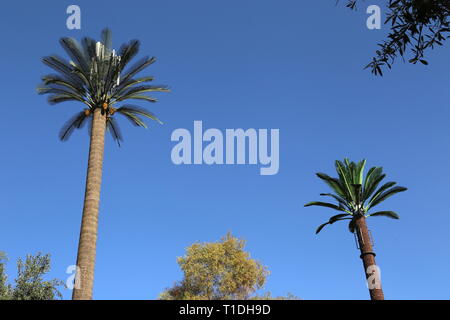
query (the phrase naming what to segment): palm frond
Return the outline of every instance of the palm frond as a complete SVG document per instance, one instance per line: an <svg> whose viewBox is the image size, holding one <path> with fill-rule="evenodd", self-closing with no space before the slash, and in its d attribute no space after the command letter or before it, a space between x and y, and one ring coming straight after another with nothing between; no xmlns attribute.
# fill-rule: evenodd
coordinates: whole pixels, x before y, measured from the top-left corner
<svg viewBox="0 0 450 320"><path fill-rule="evenodd" d="M348 169L345 164L338 160L336 160L335 163L336 170L338 174L340 183L344 188L346 193L349 196L351 200L355 201L355 195L351 187L352 182L353 184L353 179L351 173ZM344 161L347 160L346 158Z"/></svg>
<svg viewBox="0 0 450 320"><path fill-rule="evenodd" d="M84 37L81 41L81 45L83 50L84 55L89 61L90 62L96 55L96 41L93 39L88 37Z"/></svg>
<svg viewBox="0 0 450 320"><path fill-rule="evenodd" d="M157 102L157 99L149 96L143 95L130 95L126 96L122 96L116 99L115 102L118 102L126 100L143 100L154 103Z"/></svg>
<svg viewBox="0 0 450 320"><path fill-rule="evenodd" d="M156 61L156 58L154 57L145 56L139 60L128 70L127 70L123 76L122 81L126 81L130 79L135 75L144 69L148 66L152 64Z"/></svg>
<svg viewBox="0 0 450 320"><path fill-rule="evenodd" d="M326 174L322 173L316 173L317 176L321 179L334 191L341 197L347 200L347 201L350 200L349 195L344 186L342 186L339 180L331 177Z"/></svg>
<svg viewBox="0 0 450 320"><path fill-rule="evenodd" d="M339 204L340 206L344 206L345 207L349 210L351 210L351 209L348 205L346 200L339 196L334 194L328 193L321 193L320 196L326 196L334 198Z"/></svg>
<svg viewBox="0 0 450 320"><path fill-rule="evenodd" d="M114 95L117 96L119 96L129 88L138 84L144 83L146 82L150 82L154 80L154 77L148 76L150 77L143 77L136 79L130 79L126 81L122 81L116 89L117 90Z"/></svg>
<svg viewBox="0 0 450 320"><path fill-rule="evenodd" d="M54 55L53 56L49 56L42 58L42 62L54 70L58 72L75 84L78 86L83 86L87 84L88 83L84 81L84 79L80 77L74 72L74 68L64 59L58 56Z"/></svg>
<svg viewBox="0 0 450 320"><path fill-rule="evenodd" d="M49 96L47 100L51 105L57 104L62 102L73 101L78 101L84 103L88 105L89 104L85 101L76 96L70 94L62 93L60 94L54 94Z"/></svg>
<svg viewBox="0 0 450 320"><path fill-rule="evenodd" d="M132 58L136 56L139 50L140 46L140 42L137 40L132 40L128 43L122 45L119 50L119 54L121 58L119 67L121 71L122 71L127 64L132 60Z"/></svg>
<svg viewBox="0 0 450 320"><path fill-rule="evenodd" d="M371 202L383 192L388 189L396 185L396 182L392 182L392 181L384 184L375 192L373 194L370 200L369 199L369 203Z"/></svg>
<svg viewBox="0 0 450 320"><path fill-rule="evenodd" d="M382 193L371 201L370 203L369 201L368 207L369 209L377 205L393 195L397 193L406 191L408 189L407 188L399 186L396 186Z"/></svg>
<svg viewBox="0 0 450 320"><path fill-rule="evenodd" d="M392 211L377 211L379 212L372 213L368 215L368 217L373 216L383 216L388 217L394 219L398 219L400 218L398 214Z"/></svg>
<svg viewBox="0 0 450 320"><path fill-rule="evenodd" d="M113 117L108 117L107 120L107 128L110 132L113 138L118 144L119 148L120 146L120 142L124 140L123 139L119 126Z"/></svg>
<svg viewBox="0 0 450 320"><path fill-rule="evenodd" d="M71 80L66 78L66 77L54 74L50 74L45 76L44 76L40 79L43 81L43 85L45 86L49 85L54 84L68 88L81 95L85 95L86 93L85 87L76 82L71 81Z"/></svg>
<svg viewBox="0 0 450 320"><path fill-rule="evenodd" d="M59 136L60 140L64 141L68 140L75 129L79 129L83 127L88 117L84 111L83 111L76 114L67 121L63 126L60 131Z"/></svg>
<svg viewBox="0 0 450 320"><path fill-rule="evenodd" d="M162 124L162 122L151 112L143 108L137 107L139 106L129 105L125 105L117 109L117 112L127 117L133 124L137 126L141 126L145 128L147 128L146 124L137 116L143 116Z"/></svg>
<svg viewBox="0 0 450 320"><path fill-rule="evenodd" d="M364 199L367 200L372 194L376 189L378 185L385 176L382 172L383 168L381 167L376 167L370 172L370 176L366 177L366 181L364 187Z"/></svg>
<svg viewBox="0 0 450 320"><path fill-rule="evenodd" d="M304 207L313 206L319 206L331 208L335 210L345 212L345 210L341 207L337 206L337 205L325 202L313 201L315 202L310 202L304 205Z"/></svg>
<svg viewBox="0 0 450 320"><path fill-rule="evenodd" d="M157 86L143 85L141 86L131 87L123 93L123 96L126 96L139 94L147 92L169 92L169 91L168 87L164 86Z"/></svg>
<svg viewBox="0 0 450 320"><path fill-rule="evenodd" d="M90 64L86 57L80 44L75 39L67 37L65 37L60 39L60 44L76 65L80 67L80 69L84 74L87 77L90 71L89 64Z"/></svg>
<svg viewBox="0 0 450 320"><path fill-rule="evenodd" d="M45 94L64 94L76 97L82 101L84 101L85 97L81 94L71 88L56 84L51 84L49 85L35 88L40 95Z"/></svg>
<svg viewBox="0 0 450 320"><path fill-rule="evenodd" d="M112 49L112 38L110 29L104 29L101 34L100 43L91 38L85 37L79 42L73 38L65 37L60 39L60 44L69 56L69 60L53 55L42 58L42 62L54 70L57 74L50 74L42 77L42 84L37 88L38 94L47 94L49 103L54 104L67 101L77 101L86 104L89 108L89 112L80 112L66 122L60 132L61 140L67 140L72 133L74 129L82 127L93 110L106 106L105 112L107 113L106 124L114 139L120 144L123 139L118 125L113 116L116 111L126 117L133 125L148 128L142 118L148 118L163 123L152 113L139 107L131 105L124 105L117 109L113 107L115 103L126 100L143 100L156 103L157 99L146 95L150 92L169 92L167 86L147 85L147 82L153 81L153 77L134 77L140 72L157 60L153 57L147 56L139 60L129 68L128 64L137 54L141 45L139 41L133 40L121 46L118 52ZM87 122L92 126L92 121Z"/></svg>
<svg viewBox="0 0 450 320"><path fill-rule="evenodd" d="M339 215L332 216L329 220L329 221L320 225L316 230L316 234L318 234L326 225L330 225L338 221L346 220L350 220L353 218L345 218L350 215L348 214L337 214Z"/></svg>
<svg viewBox="0 0 450 320"><path fill-rule="evenodd" d="M353 233L356 228L356 220L363 216L384 216L396 219L400 218L394 211L379 211L372 214L368 213L370 209L395 194L407 190L407 188L395 186L396 182L388 182L384 184L377 190L378 185L385 177L382 167L371 167L364 178L364 170L366 163L366 159L359 162L353 162L346 158L343 161L335 160L335 168L339 178L333 178L323 173L316 173L316 175L326 183L336 193L322 193L319 195L331 197L337 201L338 205L326 202L322 202L316 201L305 204L305 207L312 206L318 206L325 207L344 212L341 216L334 216L327 222L319 226L316 233L320 232L326 225L334 223L335 220L350 219L348 227L349 231ZM364 207L366 201L368 201L368 205ZM347 215L353 217L347 219Z"/></svg>

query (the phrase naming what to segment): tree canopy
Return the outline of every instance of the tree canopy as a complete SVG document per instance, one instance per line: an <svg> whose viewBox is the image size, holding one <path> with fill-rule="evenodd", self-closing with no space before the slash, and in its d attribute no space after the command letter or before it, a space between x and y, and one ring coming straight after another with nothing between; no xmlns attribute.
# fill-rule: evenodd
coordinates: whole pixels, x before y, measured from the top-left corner
<svg viewBox="0 0 450 320"><path fill-rule="evenodd" d="M397 58L400 58L414 64L418 62L426 65L429 63L424 59L426 50L431 49L437 46L442 46L444 41L449 37L450 27L450 0L386 0L386 8L387 12L384 24L389 26L390 30L386 39L378 44L379 48L375 51L375 55L366 67L370 69L373 74L378 75L383 75L382 68L387 67L390 69ZM346 6L352 9L356 9L361 0L346 0Z"/></svg>
<svg viewBox="0 0 450 320"><path fill-rule="evenodd" d="M139 106L132 104L122 104L119 108L114 105L132 100L144 101L154 103L157 99L146 94L157 92L169 92L168 86L158 85L147 85L155 79L151 76L137 77L140 72L155 62L155 57L146 56L138 60L132 66L127 67L131 61L139 52L140 42L136 39L122 45L117 52L112 47L112 35L110 29L104 29L101 34L101 42L85 36L80 42L72 38L66 37L60 39L60 44L70 58L70 61L56 55L48 56L41 59L43 63L58 73L42 76L42 83L37 89L38 94L48 94L48 103L53 104L69 101L77 101L85 105L85 109L77 113L65 123L60 132L60 139L65 142L75 129L82 129L88 120L92 120L91 116L96 108L101 108L103 113L107 114L107 129L119 145L123 138L114 116L116 114L120 114L130 121L133 126L148 128L142 117L161 122L153 113Z"/></svg>
<svg viewBox="0 0 450 320"><path fill-rule="evenodd" d="M63 285L63 281L56 279L48 280L44 280L44 276L50 271L50 254L42 255L40 252L35 255L27 255L24 261L19 258L17 264L18 274L14 281L14 285L8 283L5 267L7 261L6 254L0 251L0 300L55 300L62 297L61 293L58 289L59 286Z"/></svg>
<svg viewBox="0 0 450 320"><path fill-rule="evenodd" d="M245 241L234 237L229 232L220 242L208 243L195 243L186 249L186 255L177 259L177 261L183 272L184 276L183 280L176 283L160 295L160 300L224 300L247 299L294 299L294 295L272 298L270 292L260 296L254 295L257 290L263 287L269 274L268 269L256 260L251 258L249 253L244 251Z"/></svg>
<svg viewBox="0 0 450 320"><path fill-rule="evenodd" d="M334 193L321 193L320 196L330 197L338 203L336 204L319 201L315 201L305 204L305 207L312 206L318 206L333 209L341 213L331 217L328 221L320 225L316 230L316 234L320 232L326 225L330 225L338 221L349 220L348 228L351 233L355 232L355 221L360 217L382 216L394 219L399 219L399 215L392 211L386 211L368 212L373 208L395 194L406 191L407 188L400 186L396 186L397 182L389 181L378 187L386 176L383 172L383 167L374 167L370 168L364 177L366 159L356 163L346 158L343 161L335 160L335 167L338 177L334 178L324 173L316 173L316 175L328 185Z"/></svg>

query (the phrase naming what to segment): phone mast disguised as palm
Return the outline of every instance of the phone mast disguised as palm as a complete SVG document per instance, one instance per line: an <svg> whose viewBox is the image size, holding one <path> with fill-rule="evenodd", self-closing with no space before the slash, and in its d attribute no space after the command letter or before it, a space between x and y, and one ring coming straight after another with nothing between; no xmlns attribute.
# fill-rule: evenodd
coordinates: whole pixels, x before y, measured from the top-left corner
<svg viewBox="0 0 450 320"><path fill-rule="evenodd" d="M338 204L334 204L325 202L312 202L305 204L305 207L312 206L318 206L327 207L341 212L341 213L331 217L329 221L319 226L316 231L317 235L326 225L345 220L350 220L348 225L350 232L356 233L367 280L368 280L370 296L372 300L384 300L384 295L381 286L377 267L375 261L375 254L372 249L371 239L369 233L366 223L366 217L375 216L384 216L395 219L399 219L399 217L394 211L381 211L369 213L371 209L393 195L408 190L404 187L396 186L396 182L387 182L377 189L378 185L386 176L382 171L382 167L373 167L368 171L367 175L363 177L366 161L364 160L357 163L351 162L344 158L344 162L336 161L335 164L338 178L333 178L323 173L317 173L317 176L328 184L328 186L336 193L322 193L321 196L331 197L336 200Z"/></svg>
<svg viewBox="0 0 450 320"><path fill-rule="evenodd" d="M140 44L138 40L133 40L126 44L122 45L117 53L112 48L111 34L110 30L106 29L101 32L101 42L88 38L83 38L81 44L71 38L61 38L60 43L70 57L71 62L55 55L42 58L43 63L55 70L58 74L52 74L42 77L43 84L37 89L39 94L50 94L48 100L51 105L66 101L79 101L85 105L85 109L78 113L67 122L60 131L60 139L66 141L74 130L82 128L87 122L91 123L89 158L83 211L77 259L77 266L79 271L76 275L75 286L73 293L73 299L92 299L99 205L104 147L105 131L109 131L120 146L122 137L114 116L118 113L126 117L133 125L148 128L140 116L160 122L153 113L137 106L125 104L118 107L114 107L119 103L126 100L142 100L155 103L156 99L145 94L149 92L169 92L168 88L164 86L154 86L146 84L152 81L153 77L146 77L134 78L138 73L148 66L155 62L155 58L146 56L130 67L124 70L133 57L138 53Z"/></svg>

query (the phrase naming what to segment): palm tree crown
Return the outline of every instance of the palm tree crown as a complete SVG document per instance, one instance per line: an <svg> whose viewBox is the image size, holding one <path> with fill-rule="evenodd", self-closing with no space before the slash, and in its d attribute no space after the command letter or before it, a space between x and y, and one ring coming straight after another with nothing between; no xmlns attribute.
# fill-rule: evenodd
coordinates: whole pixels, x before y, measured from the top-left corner
<svg viewBox="0 0 450 320"><path fill-rule="evenodd" d="M102 108L102 114L106 114L107 128L119 145L122 138L119 128L113 116L116 113L123 114L133 125L148 128L140 116L146 117L161 123L154 114L140 107L126 104L115 109L115 104L126 100L142 100L155 103L156 99L145 94L149 92L166 92L170 90L165 86L154 86L146 84L152 81L154 77L145 77L135 78L136 74L155 62L155 57L145 56L130 67L124 69L135 55L139 52L140 43L137 39L121 46L117 54L112 48L111 34L110 30L106 29L101 32L101 41L99 42L87 37L83 38L81 44L73 38L61 38L60 43L70 57L70 62L55 55L42 58L43 63L55 70L58 74L50 74L42 77L43 84L37 90L39 94L49 94L48 100L51 105L66 101L80 101L88 107L74 115L62 128L60 132L60 139L64 141L69 138L74 129L82 128L91 116L96 108Z"/></svg>
<svg viewBox="0 0 450 320"><path fill-rule="evenodd" d="M316 231L317 235L325 226L343 220L350 220L348 226L351 233L355 232L355 221L360 217L383 216L395 219L399 219L399 215L392 211L381 211L369 213L371 209L393 195L407 190L407 188L399 186L395 186L397 182L387 182L377 189L378 186L385 177L382 167L372 167L364 178L364 168L367 160L363 160L357 163L351 162L346 158L344 161L335 161L335 167L339 178L333 178L323 173L315 174L326 183L335 193L322 193L319 195L330 197L337 201L337 205L332 203L316 201L305 204L305 207L312 206L318 206L327 207L342 212L330 218L329 221L319 226Z"/></svg>

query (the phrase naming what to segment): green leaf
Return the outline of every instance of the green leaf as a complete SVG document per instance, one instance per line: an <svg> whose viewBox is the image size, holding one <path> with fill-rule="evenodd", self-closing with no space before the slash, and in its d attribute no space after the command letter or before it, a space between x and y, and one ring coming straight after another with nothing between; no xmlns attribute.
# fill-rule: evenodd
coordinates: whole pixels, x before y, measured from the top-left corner
<svg viewBox="0 0 450 320"><path fill-rule="evenodd" d="M348 168L346 168L344 164L340 161L336 159L335 163L337 174L338 172L340 182L345 186L346 193L349 195L351 200L355 201L355 196L351 187L351 184L352 178ZM347 163L348 163L348 159L343 160Z"/></svg>
<svg viewBox="0 0 450 320"><path fill-rule="evenodd" d="M60 131L59 136L60 140L62 141L66 141L68 140L75 129L79 129L83 127L86 121L87 117L84 111L83 111L76 114L69 119L63 126Z"/></svg>
<svg viewBox="0 0 450 320"><path fill-rule="evenodd" d="M355 195L355 204L360 206L362 202L361 200L362 196L362 185L360 184L352 184L351 186L352 190Z"/></svg>
<svg viewBox="0 0 450 320"><path fill-rule="evenodd" d="M156 100L155 98L143 95L125 95L127 96L122 96L117 99L116 100L116 101L131 100L145 100L151 102L157 102L157 98Z"/></svg>
<svg viewBox="0 0 450 320"><path fill-rule="evenodd" d="M325 223L320 225L316 230L316 234L318 234L326 225L330 224L330 225L338 221L347 220L352 218L345 218L350 215L348 214L337 214L339 215L332 216L329 220L329 221Z"/></svg>
<svg viewBox="0 0 450 320"><path fill-rule="evenodd" d="M382 173L382 167L376 167L373 171L371 175L367 180L366 184L364 187L364 192L363 199L366 200L369 198L376 189L379 183L385 178L385 174Z"/></svg>
<svg viewBox="0 0 450 320"><path fill-rule="evenodd" d="M383 216L388 217L394 219L398 219L400 218L398 214L392 211L379 211L368 215L368 217L375 216Z"/></svg>
<svg viewBox="0 0 450 320"><path fill-rule="evenodd" d="M156 115L149 111L143 108L137 107L139 106L129 105L125 105L116 110L120 113L125 114L125 113L134 115L138 115L143 116L158 122L158 123L162 124L162 123L156 116Z"/></svg>
<svg viewBox="0 0 450 320"><path fill-rule="evenodd" d="M315 201L317 202L310 202L304 205L304 207L313 206L319 206L331 208L336 210L339 211L345 212L346 211L342 208L334 204L329 203L325 202L319 202Z"/></svg>
<svg viewBox="0 0 450 320"><path fill-rule="evenodd" d="M369 209L377 205L393 195L397 193L406 191L408 189L404 187L397 186L386 191L373 200L368 206Z"/></svg>
<svg viewBox="0 0 450 320"><path fill-rule="evenodd" d="M321 193L320 196L328 196L333 198L341 205L347 207L350 211L350 207L348 205L346 200L339 196L334 194L328 193Z"/></svg>
<svg viewBox="0 0 450 320"><path fill-rule="evenodd" d="M378 189L373 195L369 202L369 204L377 197L383 192L388 189L392 187L397 183L395 182L387 182Z"/></svg>
<svg viewBox="0 0 450 320"><path fill-rule="evenodd" d="M364 169L366 164L366 160L364 159L358 163L357 170L357 181L356 179L355 184L359 184L362 185L363 183L363 177Z"/></svg>
<svg viewBox="0 0 450 320"><path fill-rule="evenodd" d="M120 128L117 123L113 117L108 117L107 120L107 130L110 131L111 134L113 138L118 144L119 148L121 146L120 142L124 140L123 139L120 129Z"/></svg>
<svg viewBox="0 0 450 320"><path fill-rule="evenodd" d="M348 199L349 197L347 192L345 192L345 187L341 185L339 180L331 177L326 174L322 173L316 173L317 176L321 179L334 191L340 196L345 199Z"/></svg>
<svg viewBox="0 0 450 320"><path fill-rule="evenodd" d="M315 233L318 234L325 226L329 224L328 222L326 223L321 224L318 228L317 228Z"/></svg>

